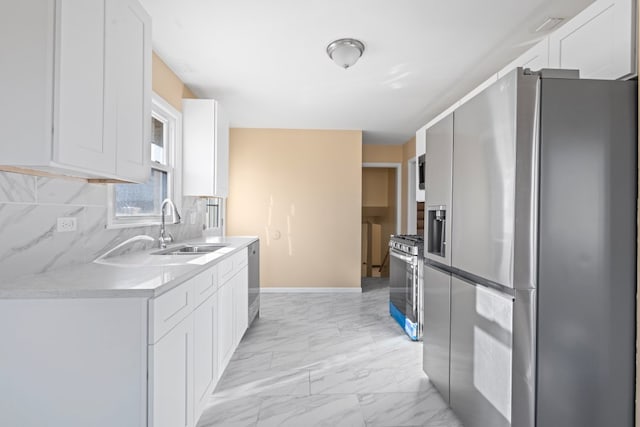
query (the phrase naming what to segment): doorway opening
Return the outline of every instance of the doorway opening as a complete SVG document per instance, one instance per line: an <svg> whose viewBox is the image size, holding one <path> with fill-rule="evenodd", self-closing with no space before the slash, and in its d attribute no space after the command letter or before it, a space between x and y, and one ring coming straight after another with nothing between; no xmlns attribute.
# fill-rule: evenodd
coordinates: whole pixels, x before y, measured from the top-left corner
<svg viewBox="0 0 640 427"><path fill-rule="evenodd" d="M361 273L364 292L366 283L373 282L368 278L382 278L388 281L389 271L389 263L388 246L390 235L399 233L400 227L400 199L401 195L400 188L401 165L394 163L365 163L362 170L362 250Z"/></svg>

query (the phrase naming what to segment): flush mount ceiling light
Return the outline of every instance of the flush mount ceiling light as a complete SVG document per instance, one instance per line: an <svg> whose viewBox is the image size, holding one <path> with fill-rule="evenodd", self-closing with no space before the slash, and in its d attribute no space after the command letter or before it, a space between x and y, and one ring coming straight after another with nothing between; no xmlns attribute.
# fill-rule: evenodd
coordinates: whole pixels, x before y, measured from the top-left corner
<svg viewBox="0 0 640 427"><path fill-rule="evenodd" d="M346 69L354 65L362 55L365 49L364 44L359 40L348 38L339 39L332 42L328 45L326 50L329 57L339 66Z"/></svg>

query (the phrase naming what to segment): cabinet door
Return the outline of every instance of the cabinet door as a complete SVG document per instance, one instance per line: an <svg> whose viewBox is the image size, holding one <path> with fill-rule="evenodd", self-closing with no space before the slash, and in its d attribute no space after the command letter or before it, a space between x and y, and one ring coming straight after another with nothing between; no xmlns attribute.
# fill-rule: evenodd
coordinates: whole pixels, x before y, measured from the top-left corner
<svg viewBox="0 0 640 427"><path fill-rule="evenodd" d="M208 397L214 387L218 377L217 356L218 347L217 340L218 315L217 294L214 294L195 310L194 317L194 420L197 420L202 413L206 405Z"/></svg>
<svg viewBox="0 0 640 427"><path fill-rule="evenodd" d="M226 367L233 352L233 325L234 321L233 312L233 292L232 279L222 285L218 292L218 310L219 316L218 329L218 342L219 346L218 357L219 374L221 375Z"/></svg>
<svg viewBox="0 0 640 427"><path fill-rule="evenodd" d="M104 122L105 66L105 0L57 0L56 5L56 38L55 71L56 78L54 96L54 149L53 158L56 163L98 172L115 173L115 144L105 141L103 137Z"/></svg>
<svg viewBox="0 0 640 427"><path fill-rule="evenodd" d="M157 427L193 426L193 335L193 317L189 316L185 319L153 346L150 346L150 367L152 374L149 380L151 402L150 407L150 425Z"/></svg>
<svg viewBox="0 0 640 427"><path fill-rule="evenodd" d="M627 76L636 72L635 61L636 56L635 47L633 0L598 0L569 22L550 35L550 66L554 68L579 69L581 78L598 79L617 79Z"/></svg>
<svg viewBox="0 0 640 427"><path fill-rule="evenodd" d="M184 195L227 197L228 193L229 131L227 118L219 103L211 99L184 99L183 104L183 115L184 137L183 141L184 179Z"/></svg>
<svg viewBox="0 0 640 427"><path fill-rule="evenodd" d="M498 72L498 78L502 77L513 70L518 67L528 68L534 71L549 67L549 39L545 38Z"/></svg>
<svg viewBox="0 0 640 427"><path fill-rule="evenodd" d="M512 367L512 334L513 300L509 297L480 286L475 286L452 276L451 288L450 405L460 417L465 426L476 427L506 427L511 425Z"/></svg>
<svg viewBox="0 0 640 427"><path fill-rule="evenodd" d="M228 197L229 155L229 123L224 109L220 108L220 103L217 104L216 125L216 137L215 144L216 148L215 159L215 169L214 173L215 179L215 195L219 197Z"/></svg>
<svg viewBox="0 0 640 427"><path fill-rule="evenodd" d="M106 36L105 125L105 144L116 146L116 173L119 178L139 182L146 182L149 173L151 106L151 19L136 0L124 0L115 2L107 2L106 12L107 20Z"/></svg>
<svg viewBox="0 0 640 427"><path fill-rule="evenodd" d="M233 278L234 293L233 297L234 313L234 347L236 347L240 342L248 326L248 267L244 266Z"/></svg>
<svg viewBox="0 0 640 427"><path fill-rule="evenodd" d="M2 120L3 140L12 142L0 144L0 157L3 165L7 165L48 163L51 159L51 142L53 91L53 61L54 43L55 5L51 0L4 1L0 15L0 57L3 61L2 76L0 80L0 116Z"/></svg>

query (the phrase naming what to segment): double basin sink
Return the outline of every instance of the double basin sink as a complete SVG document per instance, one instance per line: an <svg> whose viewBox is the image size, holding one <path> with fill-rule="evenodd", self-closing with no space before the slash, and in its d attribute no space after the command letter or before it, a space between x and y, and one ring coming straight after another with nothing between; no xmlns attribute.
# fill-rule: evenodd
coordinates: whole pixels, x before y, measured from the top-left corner
<svg viewBox="0 0 640 427"><path fill-rule="evenodd" d="M154 238L146 235L141 235L128 239L94 260L93 262L99 264L118 267L172 266L193 263L194 259L230 246L228 243L208 243L204 242L200 243L186 243L175 245L165 249L158 250L151 252L144 251L112 256L109 256L126 246L143 240L156 242ZM185 255L192 255L190 256L183 257Z"/></svg>
<svg viewBox="0 0 640 427"><path fill-rule="evenodd" d="M224 244L185 244L178 246L165 249L151 253L153 255L193 255L210 253L228 246Z"/></svg>

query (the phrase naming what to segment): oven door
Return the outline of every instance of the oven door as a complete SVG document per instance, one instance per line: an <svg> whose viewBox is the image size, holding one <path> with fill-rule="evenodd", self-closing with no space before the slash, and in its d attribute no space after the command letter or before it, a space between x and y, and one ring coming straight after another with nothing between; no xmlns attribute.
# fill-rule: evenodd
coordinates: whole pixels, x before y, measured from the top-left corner
<svg viewBox="0 0 640 427"><path fill-rule="evenodd" d="M415 316L417 312L409 302L413 303L414 297L413 293L414 283L414 275L415 268L413 261L414 257L394 249L390 247L390 301L405 317L409 317L415 322Z"/></svg>
<svg viewBox="0 0 640 427"><path fill-rule="evenodd" d="M419 276L417 258L415 257L411 257L411 261L408 263L406 271L407 276L405 282L405 291L406 317L412 324L418 324L418 280Z"/></svg>

